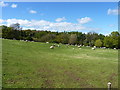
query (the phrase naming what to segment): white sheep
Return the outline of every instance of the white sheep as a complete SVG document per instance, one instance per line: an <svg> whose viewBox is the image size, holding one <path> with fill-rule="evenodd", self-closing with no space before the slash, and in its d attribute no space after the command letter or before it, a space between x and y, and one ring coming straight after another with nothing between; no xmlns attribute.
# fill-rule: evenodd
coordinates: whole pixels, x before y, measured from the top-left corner
<svg viewBox="0 0 120 90"><path fill-rule="evenodd" d="M48 43L50 42L45 42Z"/></svg>
<svg viewBox="0 0 120 90"><path fill-rule="evenodd" d="M77 45L78 44L74 45L77 46Z"/></svg>
<svg viewBox="0 0 120 90"><path fill-rule="evenodd" d="M117 49L115 48L114 48L115 50Z"/></svg>
<svg viewBox="0 0 120 90"><path fill-rule="evenodd" d="M50 49L54 49L54 46L50 46Z"/></svg>
<svg viewBox="0 0 120 90"><path fill-rule="evenodd" d="M93 47L96 48L96 46Z"/></svg>
<svg viewBox="0 0 120 90"><path fill-rule="evenodd" d="M60 45L57 46L60 47Z"/></svg>
<svg viewBox="0 0 120 90"><path fill-rule="evenodd" d="M105 49L107 47L102 47Z"/></svg>
<svg viewBox="0 0 120 90"><path fill-rule="evenodd" d="M92 50L95 50L95 48L92 48Z"/></svg>
<svg viewBox="0 0 120 90"><path fill-rule="evenodd" d="M81 46L78 46L79 49Z"/></svg>

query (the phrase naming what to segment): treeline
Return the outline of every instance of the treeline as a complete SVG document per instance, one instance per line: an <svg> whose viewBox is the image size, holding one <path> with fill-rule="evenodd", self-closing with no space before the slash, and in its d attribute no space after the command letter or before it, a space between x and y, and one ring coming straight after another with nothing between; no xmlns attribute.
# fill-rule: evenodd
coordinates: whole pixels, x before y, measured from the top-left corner
<svg viewBox="0 0 120 90"><path fill-rule="evenodd" d="M105 47L110 48L116 48L120 49L120 33L116 31L115 32L111 32L111 34L107 36L106 36L102 34L98 34L94 32L90 32L86 34L81 32L55 32L47 31L43 31L29 30L31 29L25 30L15 30L11 27L9 27L2 25L4 26L0 26L0 27L2 31L2 38L8 39L25 40L40 42L47 42L56 43L69 44L76 45L74 44L89 46Z"/></svg>

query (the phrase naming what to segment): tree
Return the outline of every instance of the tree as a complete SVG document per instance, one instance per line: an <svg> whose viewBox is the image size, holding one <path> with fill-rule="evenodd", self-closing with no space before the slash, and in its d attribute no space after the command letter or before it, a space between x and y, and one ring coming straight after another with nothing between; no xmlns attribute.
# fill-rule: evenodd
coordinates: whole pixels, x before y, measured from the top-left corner
<svg viewBox="0 0 120 90"><path fill-rule="evenodd" d="M100 47L102 46L102 41L99 39L95 41L95 46Z"/></svg>
<svg viewBox="0 0 120 90"><path fill-rule="evenodd" d="M20 24L18 23L14 24L12 24L9 26L13 28L13 30L22 30L22 28L20 28Z"/></svg>
<svg viewBox="0 0 120 90"><path fill-rule="evenodd" d="M118 40L120 35L119 32L115 31L117 32L111 32L111 34L110 35L105 37L104 40L104 44L106 47L113 48L118 48L119 47L118 44L119 41Z"/></svg>
<svg viewBox="0 0 120 90"><path fill-rule="evenodd" d="M47 42L52 42L53 40L56 36L57 35L51 34L47 34L43 36L40 38L40 41L44 42L49 41Z"/></svg>
<svg viewBox="0 0 120 90"><path fill-rule="evenodd" d="M74 44L72 45L76 44L77 40L77 35L75 34L71 34L69 38L69 44Z"/></svg>
<svg viewBox="0 0 120 90"><path fill-rule="evenodd" d="M104 46L109 48L113 48L113 41L112 37L108 36L106 36L103 41L104 42Z"/></svg>
<svg viewBox="0 0 120 90"><path fill-rule="evenodd" d="M61 34L56 37L56 42L58 43L67 44L69 41L69 35L64 33Z"/></svg>
<svg viewBox="0 0 120 90"><path fill-rule="evenodd" d="M90 46L94 46L95 41L100 38L98 37L99 35L97 33L93 32L89 32L86 34L86 38L84 42L86 45L88 44ZM85 42L86 42L87 43L85 43Z"/></svg>

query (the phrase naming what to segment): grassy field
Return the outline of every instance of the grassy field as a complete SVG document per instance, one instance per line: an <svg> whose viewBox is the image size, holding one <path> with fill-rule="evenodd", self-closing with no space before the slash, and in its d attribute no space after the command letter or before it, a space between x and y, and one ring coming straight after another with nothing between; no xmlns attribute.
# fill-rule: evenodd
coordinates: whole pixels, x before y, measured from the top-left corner
<svg viewBox="0 0 120 90"><path fill-rule="evenodd" d="M3 87L6 88L107 88L107 83L110 81L112 83L112 87L117 88L118 86L118 50L108 49L99 49L93 50L92 51L90 47L82 47L82 49L78 49L78 48L74 46L70 46L68 47L65 45L60 44L60 47L56 47L55 49L50 49L49 47L53 44L49 44L37 42L28 42L13 40L5 40L5 39L1 41L3 45L2 48L2 54L3 62L2 60L3 70Z"/></svg>

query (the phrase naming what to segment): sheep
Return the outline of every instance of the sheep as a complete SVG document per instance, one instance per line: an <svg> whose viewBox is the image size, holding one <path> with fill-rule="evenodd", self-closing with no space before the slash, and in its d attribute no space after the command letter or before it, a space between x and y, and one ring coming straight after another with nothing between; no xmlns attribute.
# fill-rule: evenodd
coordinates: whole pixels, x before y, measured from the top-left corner
<svg viewBox="0 0 120 90"><path fill-rule="evenodd" d="M96 46L93 47L96 48Z"/></svg>
<svg viewBox="0 0 120 90"><path fill-rule="evenodd" d="M77 46L77 45L78 44L74 45Z"/></svg>
<svg viewBox="0 0 120 90"><path fill-rule="evenodd" d="M50 42L45 42L48 43Z"/></svg>
<svg viewBox="0 0 120 90"><path fill-rule="evenodd" d="M102 47L105 49L107 47Z"/></svg>
<svg viewBox="0 0 120 90"><path fill-rule="evenodd" d="M66 44L66 46L69 46L69 44Z"/></svg>
<svg viewBox="0 0 120 90"><path fill-rule="evenodd" d="M16 40L14 37L13 40Z"/></svg>
<svg viewBox="0 0 120 90"><path fill-rule="evenodd" d="M74 47L73 50L75 49Z"/></svg>
<svg viewBox="0 0 120 90"><path fill-rule="evenodd" d="M116 50L116 48L113 49Z"/></svg>
<svg viewBox="0 0 120 90"><path fill-rule="evenodd" d="M50 49L54 49L54 46L50 46Z"/></svg>
<svg viewBox="0 0 120 90"><path fill-rule="evenodd" d="M92 50L95 50L95 48L92 48Z"/></svg>
<svg viewBox="0 0 120 90"><path fill-rule="evenodd" d="M79 49L81 46L78 46Z"/></svg>
<svg viewBox="0 0 120 90"><path fill-rule="evenodd" d="M88 47L90 46L85 46Z"/></svg>
<svg viewBox="0 0 120 90"><path fill-rule="evenodd" d="M56 45L59 47L60 47L60 45Z"/></svg>
<svg viewBox="0 0 120 90"><path fill-rule="evenodd" d="M51 45L54 46L56 46L56 44Z"/></svg>

